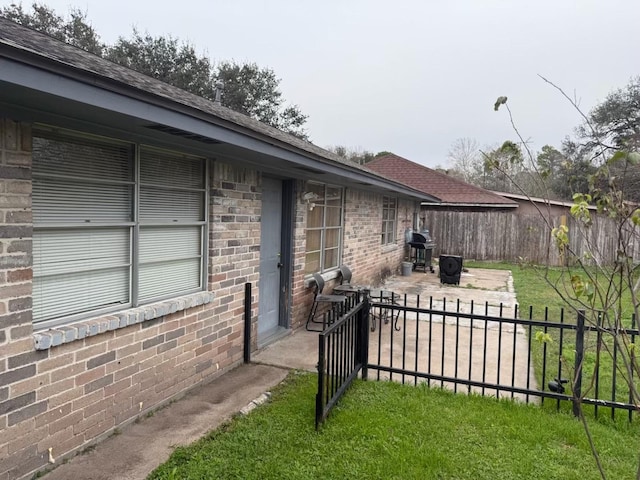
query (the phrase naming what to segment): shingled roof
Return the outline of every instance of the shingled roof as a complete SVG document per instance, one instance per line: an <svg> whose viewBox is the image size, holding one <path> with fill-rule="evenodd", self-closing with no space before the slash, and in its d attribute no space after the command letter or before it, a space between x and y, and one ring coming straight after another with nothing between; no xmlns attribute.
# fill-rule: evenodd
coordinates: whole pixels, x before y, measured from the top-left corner
<svg viewBox="0 0 640 480"><path fill-rule="evenodd" d="M381 175L399 182L439 199L442 205L449 204L463 206L504 207L517 207L517 202L465 182L448 175L426 167L394 154L389 154L377 158L366 164L367 167Z"/></svg>
<svg viewBox="0 0 640 480"><path fill-rule="evenodd" d="M364 167L306 141L206 99L95 55L42 33L0 17L0 59L4 58L33 65L40 69L134 98L140 98L147 102L187 114L206 121L302 155L330 166L335 166L344 171L346 176L351 172L371 177L383 183L386 189L394 189L415 197L429 198L414 189L407 190L405 185L379 175Z"/></svg>
<svg viewBox="0 0 640 480"><path fill-rule="evenodd" d="M354 163L346 160L330 152L301 139L208 100L103 58L39 32L0 17L0 43L65 65L74 69L99 76L138 90L156 95L215 116L226 121L278 140L319 156L353 167Z"/></svg>

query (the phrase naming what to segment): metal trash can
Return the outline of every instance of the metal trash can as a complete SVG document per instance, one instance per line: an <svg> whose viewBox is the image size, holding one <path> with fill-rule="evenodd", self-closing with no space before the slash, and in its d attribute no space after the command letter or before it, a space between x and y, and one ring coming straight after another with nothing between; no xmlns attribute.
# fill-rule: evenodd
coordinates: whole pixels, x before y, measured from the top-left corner
<svg viewBox="0 0 640 480"><path fill-rule="evenodd" d="M409 262L403 261L401 265L401 275L404 276L411 276L413 267L413 263Z"/></svg>

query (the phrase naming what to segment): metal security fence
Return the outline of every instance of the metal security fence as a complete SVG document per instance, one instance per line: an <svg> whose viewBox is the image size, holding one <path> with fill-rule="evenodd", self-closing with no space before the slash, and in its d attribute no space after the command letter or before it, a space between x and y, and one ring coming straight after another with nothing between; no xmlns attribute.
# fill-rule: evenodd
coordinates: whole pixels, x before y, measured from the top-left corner
<svg viewBox="0 0 640 480"><path fill-rule="evenodd" d="M556 409L571 408L577 415L579 403L590 406L597 417L605 408L613 419L619 409L625 411L630 421L637 408L630 392L628 378L638 389L640 382L622 360L621 349L629 347L613 338L625 336L633 346L639 333L634 318L630 319L630 327L613 330L604 326L600 317L586 322L584 311L571 315L560 309L552 317L546 307L541 318L534 317L533 310L519 311L518 306L465 304L434 299L409 298L405 295L390 302L371 302L371 310L386 310L386 317L392 320L369 333L369 347L368 378L412 383L425 382L429 385L465 392L537 403L554 402Z"/></svg>
<svg viewBox="0 0 640 480"><path fill-rule="evenodd" d="M367 296L358 294L350 297L346 302L347 307L340 316L334 311L329 311L325 313L323 324L328 326L318 335L318 388L316 396L316 410L315 417L316 429L325 420L331 409L346 391L362 369L363 377L367 377L367 339L369 308L369 302Z"/></svg>
<svg viewBox="0 0 640 480"><path fill-rule="evenodd" d="M633 346L639 333L635 318L630 319L628 328L618 328L615 332L603 324L602 318L586 319L584 312L558 310L553 316L546 307L537 318L532 307L522 312L515 306L452 302L442 299L399 296L383 299L360 294L346 314L336 319L319 335L318 392L316 399L316 426L323 422L329 411L361 370L363 379L385 380L447 388L456 392L515 399L527 403L550 404L558 410L572 410L576 415L580 406L597 416L605 412L615 419L617 411L624 411L630 422L638 408L629 389L629 382L640 390L640 383L623 359L635 361ZM622 348L631 349L621 356ZM619 341L624 336L627 342Z"/></svg>

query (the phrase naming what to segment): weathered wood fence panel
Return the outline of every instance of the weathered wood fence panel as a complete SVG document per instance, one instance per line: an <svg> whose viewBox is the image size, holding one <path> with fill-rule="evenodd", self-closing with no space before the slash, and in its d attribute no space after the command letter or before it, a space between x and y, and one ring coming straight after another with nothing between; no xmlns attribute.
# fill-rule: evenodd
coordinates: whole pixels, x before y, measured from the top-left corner
<svg viewBox="0 0 640 480"><path fill-rule="evenodd" d="M495 261L517 261L521 259L539 264L554 265L563 265L567 260L561 256L551 239L551 229L564 224L568 226L570 247L575 252L591 252L597 260L606 263L614 262L617 254L618 240L617 223L610 218L594 215L592 226L588 228L583 227L569 215L550 216L549 224L541 215L520 215L512 212L498 211L475 212L422 210L421 216L433 239L436 244L435 255L445 254L460 255L468 259ZM629 235L629 253L636 251L637 233Z"/></svg>

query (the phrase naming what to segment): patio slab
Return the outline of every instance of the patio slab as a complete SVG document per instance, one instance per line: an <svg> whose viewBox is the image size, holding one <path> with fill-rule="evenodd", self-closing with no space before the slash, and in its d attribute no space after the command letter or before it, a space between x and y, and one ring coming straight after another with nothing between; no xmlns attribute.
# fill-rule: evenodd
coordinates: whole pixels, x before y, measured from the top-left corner
<svg viewBox="0 0 640 480"><path fill-rule="evenodd" d="M406 293L410 297L420 296L424 305L432 297L438 308L442 308L445 298L448 305L454 305L459 300L462 305L469 305L473 304L479 308L488 303L490 307L498 307L502 304L504 308L513 308L517 303L510 271L475 268L461 274L460 285L441 284L438 275L434 273L413 272L411 276L406 277L400 276L390 277L384 284L385 289L393 291L402 295ZM447 311L452 309L448 306Z"/></svg>
<svg viewBox="0 0 640 480"><path fill-rule="evenodd" d="M371 334L370 349L370 362L388 366L415 365L416 353L415 349L416 331L420 330L420 343L417 354L419 370L441 375L454 376L479 381L510 383L512 378L515 387L533 387L534 376L529 374L528 342L525 330L520 327L490 321L461 319L408 312L400 317L400 330L391 332L391 325L385 325ZM475 313L489 315L513 317L517 303L510 271L482 269L471 269L462 274L460 285L441 284L437 274L416 272L407 277L399 276L390 277L381 287L403 297L406 293L407 305L425 307L452 312ZM281 340L265 348L253 357L253 361L275 366L312 371L317 371L318 333L299 329ZM371 378L390 379L387 373L369 372ZM451 384L436 382L439 387L456 388ZM458 391L467 391L468 387L458 386ZM402 377L394 374L393 380L401 381ZM383 346L378 358L378 343ZM402 358L403 345L408 346ZM494 391L485 390L485 394L492 395ZM412 382L416 379L412 377L404 381ZM481 391L471 387L471 391Z"/></svg>

